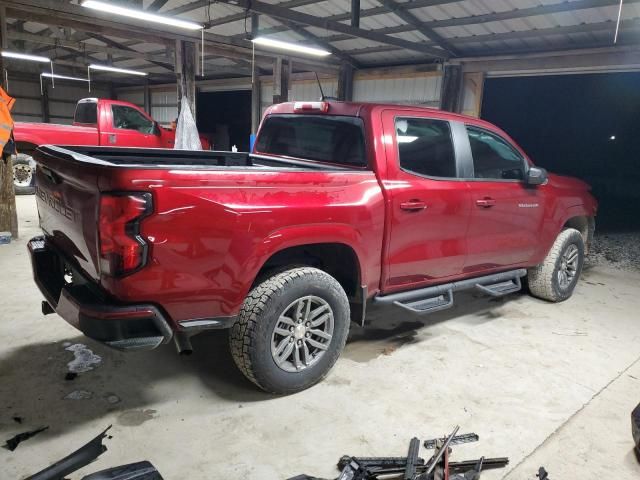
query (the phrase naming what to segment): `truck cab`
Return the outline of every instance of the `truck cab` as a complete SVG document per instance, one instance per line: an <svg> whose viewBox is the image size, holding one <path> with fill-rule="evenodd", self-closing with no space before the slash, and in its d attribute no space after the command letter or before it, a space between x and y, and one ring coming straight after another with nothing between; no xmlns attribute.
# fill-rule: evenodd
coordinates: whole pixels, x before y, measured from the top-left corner
<svg viewBox="0 0 640 480"><path fill-rule="evenodd" d="M44 295L43 312L55 312L89 336L118 349L152 348L173 340L180 352L191 351L190 336L211 329L228 329L233 359L246 377L264 390L281 394L302 390L321 380L336 361L346 341L351 321L363 325L368 305L387 305L409 316L421 316L453 306L458 291L470 288L495 298L519 291L525 281L532 295L555 303L569 299L576 287L595 226L597 203L584 182L551 174L535 166L523 150L502 130L482 120L433 109L412 106L337 102L292 102L268 107L259 129L253 153L189 152L164 149L44 146L38 149L37 202L44 236L29 242L36 282Z"/></svg>

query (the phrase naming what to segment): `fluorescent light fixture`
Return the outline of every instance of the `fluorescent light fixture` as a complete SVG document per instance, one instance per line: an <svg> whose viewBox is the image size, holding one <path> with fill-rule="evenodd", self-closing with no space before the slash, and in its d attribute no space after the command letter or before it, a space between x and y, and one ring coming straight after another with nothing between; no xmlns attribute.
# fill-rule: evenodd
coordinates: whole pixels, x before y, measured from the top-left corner
<svg viewBox="0 0 640 480"><path fill-rule="evenodd" d="M50 63L48 62L52 61L49 58L41 56L14 52L6 51L2 51L2 56L4 57L25 60Z"/></svg>
<svg viewBox="0 0 640 480"><path fill-rule="evenodd" d="M317 56L327 56L331 54L329 51L318 48L277 40L265 37L257 37L251 40L254 44L297 52Z"/></svg>
<svg viewBox="0 0 640 480"><path fill-rule="evenodd" d="M55 74L47 73L41 73L41 76L44 77L58 79L77 81L83 81L87 82L91 80L84 78L74 77Z"/></svg>
<svg viewBox="0 0 640 480"><path fill-rule="evenodd" d="M401 135L397 135L397 139L398 143L411 143L414 141L419 137L415 136Z"/></svg>
<svg viewBox="0 0 640 480"><path fill-rule="evenodd" d="M82 6L96 10L150 22L163 24L180 28L193 30L202 29L203 26L194 22L149 13L139 9L134 9L123 7L100 1L88 0L82 3Z"/></svg>
<svg viewBox="0 0 640 480"><path fill-rule="evenodd" d="M119 68L103 65L95 64L91 64L89 67L90 69L95 70L106 71L118 73L135 75L142 76L146 76L148 73L140 71Z"/></svg>
<svg viewBox="0 0 640 480"><path fill-rule="evenodd" d="M615 135L611 135L609 138L609 140L614 141L612 140L616 140L616 136Z"/></svg>

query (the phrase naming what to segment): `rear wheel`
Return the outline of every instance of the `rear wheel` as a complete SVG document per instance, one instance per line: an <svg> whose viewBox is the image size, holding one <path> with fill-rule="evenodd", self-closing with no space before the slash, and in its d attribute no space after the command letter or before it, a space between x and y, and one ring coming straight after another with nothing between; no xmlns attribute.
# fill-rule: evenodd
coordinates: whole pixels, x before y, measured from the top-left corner
<svg viewBox="0 0 640 480"><path fill-rule="evenodd" d="M238 320L230 332L230 346L235 363L247 378L264 390L279 394L293 393L310 387L322 379L335 363L345 344L348 332L350 315L348 299L340 284L326 272L311 267L303 267L289 270L275 275L262 282L251 291L244 303Z"/></svg>
<svg viewBox="0 0 640 480"><path fill-rule="evenodd" d="M584 239L578 230L569 228L562 231L558 236L543 263L533 268L529 269L527 278L529 290L533 296L554 302L563 301L571 297L580 276L584 260Z"/></svg>
<svg viewBox="0 0 640 480"><path fill-rule="evenodd" d="M13 160L13 170L14 190L17 195L29 195L35 193L35 162L30 155L23 153L19 153Z"/></svg>

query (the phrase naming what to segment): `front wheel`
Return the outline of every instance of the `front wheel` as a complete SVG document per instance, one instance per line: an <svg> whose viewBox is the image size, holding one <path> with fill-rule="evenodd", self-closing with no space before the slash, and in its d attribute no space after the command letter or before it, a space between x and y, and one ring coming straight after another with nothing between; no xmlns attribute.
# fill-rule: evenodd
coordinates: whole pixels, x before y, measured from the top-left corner
<svg viewBox="0 0 640 480"><path fill-rule="evenodd" d="M23 153L19 153L13 160L13 172L14 190L17 195L30 195L35 193L35 162L30 155Z"/></svg>
<svg viewBox="0 0 640 480"><path fill-rule="evenodd" d="M306 389L320 381L333 366L344 347L348 334L350 314L348 299L341 285L330 274L314 268L304 267L293 269L274 275L252 289L245 301L237 321L230 331L230 347L235 363L245 376L263 390L278 394L288 394Z"/></svg>
<svg viewBox="0 0 640 480"><path fill-rule="evenodd" d="M571 297L581 273L584 260L584 240L581 233L575 229L569 228L562 231L558 236L543 263L533 268L529 269L527 279L530 292L533 296L554 302L563 301Z"/></svg>

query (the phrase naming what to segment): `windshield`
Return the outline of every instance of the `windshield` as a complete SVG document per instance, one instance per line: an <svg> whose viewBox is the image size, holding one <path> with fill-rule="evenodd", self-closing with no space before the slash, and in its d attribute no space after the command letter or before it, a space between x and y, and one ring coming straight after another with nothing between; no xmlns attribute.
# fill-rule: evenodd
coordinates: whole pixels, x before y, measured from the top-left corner
<svg viewBox="0 0 640 480"><path fill-rule="evenodd" d="M340 164L353 167L363 167L367 166L364 144L363 123L361 119L356 117L315 115L292 115L275 115L269 116L265 119L255 146L256 153L261 153L286 156L304 159Z"/></svg>

